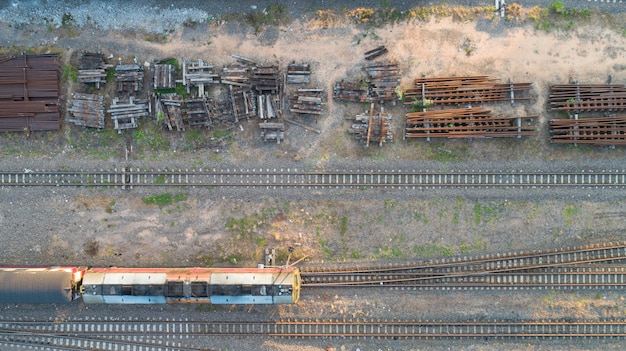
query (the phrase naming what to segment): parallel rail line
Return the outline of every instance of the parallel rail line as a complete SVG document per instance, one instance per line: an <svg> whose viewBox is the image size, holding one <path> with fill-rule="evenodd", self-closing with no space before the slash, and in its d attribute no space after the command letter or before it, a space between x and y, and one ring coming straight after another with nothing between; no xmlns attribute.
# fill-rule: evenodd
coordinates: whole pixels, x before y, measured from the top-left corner
<svg viewBox="0 0 626 351"><path fill-rule="evenodd" d="M245 169L145 170L130 168L93 171L48 171L42 170L0 171L0 186L86 186L119 187L123 188L144 187L190 186L195 187L313 187L331 188L336 187L387 187L410 188L456 187L626 187L626 170L594 170L570 172L480 171L466 170L443 172L412 170L376 170L364 171L340 170L324 172L318 171L307 171L293 168L277 169Z"/></svg>
<svg viewBox="0 0 626 351"><path fill-rule="evenodd" d="M440 275L436 276L425 274L414 274L410 273L389 275L353 275L340 280L336 279L331 281L302 284L307 287L380 287L409 288L413 290L525 290L529 289L560 290L571 290L592 289L597 290L622 289L626 288L626 267L583 267L574 267L549 268L525 272L518 272L510 273L504 272L477 274Z"/></svg>
<svg viewBox="0 0 626 351"><path fill-rule="evenodd" d="M434 321L423 320L405 321L375 320L334 320L318 321L304 320L231 322L227 321L112 321L108 320L86 321L18 322L14 321L0 321L2 343L7 335L27 335L33 338L38 335L47 338L59 336L80 338L88 336L95 339L108 337L121 338L140 335L144 338L169 336L173 338L183 338L203 336L262 336L285 337L335 337L350 338L355 337L393 339L402 338L410 339L433 338L492 338L503 339L526 338L543 338L614 337L621 338L626 337L626 320L618 319L595 321L562 321L558 320L536 321Z"/></svg>
<svg viewBox="0 0 626 351"><path fill-rule="evenodd" d="M599 245L591 245L553 250L521 251L510 252L505 254L494 254L474 256L457 257L403 264L395 264L384 266L355 267L351 266L339 266L301 267L302 276L347 274L351 273L374 272L382 274L404 272L452 273L461 272L482 272L505 271L554 266L559 266L575 264L614 261L626 259L626 242L618 242L616 243L606 243Z"/></svg>
<svg viewBox="0 0 626 351"><path fill-rule="evenodd" d="M625 287L625 267L616 267L598 266L592 264L622 262L626 257L626 243L610 243L599 246L589 246L565 249L556 251L514 252L503 255L488 255L458 258L412 264L407 264L384 267L356 268L329 268L303 267L301 274L303 287L352 286L362 286L412 287L416 289L442 289L449 290L473 288L478 289L616 289Z"/></svg>

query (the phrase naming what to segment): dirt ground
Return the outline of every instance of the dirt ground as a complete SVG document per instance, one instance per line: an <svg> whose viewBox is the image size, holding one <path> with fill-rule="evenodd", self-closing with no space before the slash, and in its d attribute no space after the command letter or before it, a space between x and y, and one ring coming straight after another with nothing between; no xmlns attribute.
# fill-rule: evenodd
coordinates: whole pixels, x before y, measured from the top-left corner
<svg viewBox="0 0 626 351"><path fill-rule="evenodd" d="M165 134L166 147L153 149L137 142L137 152L127 161L122 150L128 136L64 126L62 133L12 134L0 135L1 168L112 168L128 164L138 167L171 167L167 160L192 168L270 164L279 166L318 169L343 165L347 168L385 167L387 161L401 162L409 169L428 167L455 169L470 163L487 170L513 164L525 169L540 169L559 162L566 167L583 168L590 164L621 168L624 163L624 148L564 147L549 144L545 123L556 115L546 111L549 85L577 80L585 83L626 82L624 15L593 14L570 28L565 20L544 31L533 21L504 20L486 14L474 17L436 16L429 20L373 25L331 13L294 21L282 26L247 27L237 22L216 22L184 26L158 39L140 31L99 31L94 28L16 28L0 21L0 39L10 43L1 50L29 47L62 52L65 66L83 51L98 51L127 60L137 57L141 63L168 57L202 59L219 66L234 62L231 53L268 63L310 62L313 68L312 85L326 90L326 114L316 122L322 134L312 133L296 126L288 126L286 140L280 145L262 144L252 122L232 130L232 143L218 147L196 149L196 145L210 142L215 130L201 131L191 140L189 134ZM618 199L595 198L592 193L581 196L552 196L547 192L531 199L514 194L454 195L440 196L416 193L414 198L391 191L376 191L331 198L316 190L291 197L222 193L217 190L179 189L171 203L145 204L145 198L163 193L159 190L33 189L0 188L0 238L3 243L2 265L76 264L129 266L252 265L262 261L265 247L277 247L279 260L284 261L289 245L295 248L295 257L308 256L308 264L390 260L408 260L576 245L624 240L626 204ZM383 44L390 50L385 59L398 61L403 74L402 87L409 87L414 78L423 76L486 75L505 81L533 82L532 103L492 106L507 114L540 115L538 136L520 140L402 141L400 135L404 106L390 106L397 132L394 144L366 150L346 133L350 122L345 120L366 107L333 101L332 84L342 79L355 80L363 76L364 51ZM358 293L304 293L303 305L277 309L280 317L412 317L441 318L595 318L625 316L623 293L539 293L455 294L381 295L364 304ZM535 349L527 344L501 346L479 344L457 345L459 349ZM286 343L269 341L262 349L289 349ZM573 349L597 349L598 345L576 345ZM69 84L64 99L80 87ZM420 349L398 343L393 349ZM354 349L357 344L349 343L336 349ZM141 126L150 132L150 120ZM318 347L301 345L304 351Z"/></svg>

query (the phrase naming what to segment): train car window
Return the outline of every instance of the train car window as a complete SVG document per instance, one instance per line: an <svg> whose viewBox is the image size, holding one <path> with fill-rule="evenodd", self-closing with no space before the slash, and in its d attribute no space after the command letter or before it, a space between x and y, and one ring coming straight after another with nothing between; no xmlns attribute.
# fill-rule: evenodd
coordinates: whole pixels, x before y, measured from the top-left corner
<svg viewBox="0 0 626 351"><path fill-rule="evenodd" d="M242 285L241 288L241 295L252 295L252 286L250 285Z"/></svg>
<svg viewBox="0 0 626 351"><path fill-rule="evenodd" d="M167 291L166 296L173 297L184 297L184 289L183 285L184 285L183 281L171 281L167 282Z"/></svg>
<svg viewBox="0 0 626 351"><path fill-rule="evenodd" d="M122 285L121 294L122 295L133 295L133 286L131 285Z"/></svg>
<svg viewBox="0 0 626 351"><path fill-rule="evenodd" d="M194 282L191 282L191 295L194 297L208 297L209 295L208 286L206 282L198 281Z"/></svg>

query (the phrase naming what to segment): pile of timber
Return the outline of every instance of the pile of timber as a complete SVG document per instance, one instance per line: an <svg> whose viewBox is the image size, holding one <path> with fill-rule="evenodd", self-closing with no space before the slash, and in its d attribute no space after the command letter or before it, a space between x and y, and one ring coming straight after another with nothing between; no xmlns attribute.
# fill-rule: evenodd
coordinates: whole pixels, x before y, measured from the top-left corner
<svg viewBox="0 0 626 351"><path fill-rule="evenodd" d="M183 62L183 83L187 88L188 92L190 86L198 86L198 96L204 96L205 85L219 83L220 79L219 75L213 72L213 65L205 62L201 59L197 61L190 61L186 59Z"/></svg>
<svg viewBox="0 0 626 351"><path fill-rule="evenodd" d="M193 99L185 99L186 110L185 108L184 113L184 120L187 125L192 126L198 126L207 127L211 126L210 111L209 107L205 98L197 98Z"/></svg>
<svg viewBox="0 0 626 351"><path fill-rule="evenodd" d="M143 67L136 64L120 64L115 67L115 77L117 84L117 91L120 92L124 91L129 92L135 92L143 90L143 80L144 76Z"/></svg>
<svg viewBox="0 0 626 351"><path fill-rule="evenodd" d="M594 84L582 85L576 82L575 84L555 85L551 86L550 91L549 102L551 110L556 111L580 112L587 111L607 111L609 112L626 110L626 88L624 85L610 84Z"/></svg>
<svg viewBox="0 0 626 351"><path fill-rule="evenodd" d="M368 51L366 52L365 53L365 59L368 60L373 60L387 53L388 51L384 45Z"/></svg>
<svg viewBox="0 0 626 351"><path fill-rule="evenodd" d="M32 131L55 130L60 129L60 115L58 106L59 96L59 55L23 55L21 56L0 58L0 131Z"/></svg>
<svg viewBox="0 0 626 351"><path fill-rule="evenodd" d="M184 131L185 129L183 121L182 108L183 102L181 97L175 94L165 94L155 98L155 115L158 121L162 122L170 130L176 129L178 131Z"/></svg>
<svg viewBox="0 0 626 351"><path fill-rule="evenodd" d="M257 97L257 111L259 119L271 119L280 117L280 111L277 107L279 102L277 99L277 95L267 94L258 94Z"/></svg>
<svg viewBox="0 0 626 351"><path fill-rule="evenodd" d="M239 65L232 65L223 68L222 72L221 83L231 85L242 87L249 87L250 85L249 81L250 77L249 68L245 66Z"/></svg>
<svg viewBox="0 0 626 351"><path fill-rule="evenodd" d="M335 98L341 101L360 102L366 102L369 98L366 84L363 82L358 83L352 82L346 82L343 81L335 83L333 91Z"/></svg>
<svg viewBox="0 0 626 351"><path fill-rule="evenodd" d="M232 112L235 119L235 123L239 122L239 118L245 118L249 120L250 118L255 116L257 111L256 106L256 99L253 93L248 89L238 86L229 85L230 100L232 105Z"/></svg>
<svg viewBox="0 0 626 351"><path fill-rule="evenodd" d="M309 64L304 63L302 64L290 63L292 64L288 64L287 71L287 84L308 84L310 80L311 69Z"/></svg>
<svg viewBox="0 0 626 351"><path fill-rule="evenodd" d="M278 67L273 65L266 66L259 66L253 69L252 76L250 82L251 86L260 94L279 94L279 82L280 84Z"/></svg>
<svg viewBox="0 0 626 351"><path fill-rule="evenodd" d="M357 115L354 123L348 133L354 134L356 139L364 142L366 147L369 147L370 142L378 142L380 148L384 142L389 142L393 141L392 115L384 112L382 105L379 114L374 114L374 103L371 103L369 112Z"/></svg>
<svg viewBox="0 0 626 351"><path fill-rule="evenodd" d="M555 143L589 144L600 145L626 145L626 116L618 116L614 117L608 117L572 119L558 119L550 121L550 125L551 141Z"/></svg>
<svg viewBox="0 0 626 351"><path fill-rule="evenodd" d="M525 93L532 89L531 83L512 83L500 84L495 82L496 80L487 76L470 76L466 77L449 77L427 78L414 79L414 88L409 89L404 93L405 103L409 105L417 103L423 105L426 101L430 104L464 104L481 103L491 101L509 101L512 103L519 100L530 100L530 97Z"/></svg>
<svg viewBox="0 0 626 351"><path fill-rule="evenodd" d="M401 76L398 65L397 63L382 63L367 66L363 69L367 70L368 78L366 81L370 84L370 92L371 101L395 101L398 97L396 91L400 84Z"/></svg>
<svg viewBox="0 0 626 351"><path fill-rule="evenodd" d="M153 83L153 87L156 89L174 89L176 86L176 71L174 66L170 64L155 64L154 68Z"/></svg>
<svg viewBox="0 0 626 351"><path fill-rule="evenodd" d="M141 117L149 115L149 105L147 100L136 99L131 96L127 101L121 99L117 97L113 99L109 109L106 111L110 114L114 124L114 129L121 133L122 130L127 129L133 129L137 127L137 119Z"/></svg>
<svg viewBox="0 0 626 351"><path fill-rule="evenodd" d="M78 126L96 128L101 129L105 127L103 95L93 94L76 93L73 95L72 106L68 109L69 114L67 119L67 122L73 123Z"/></svg>
<svg viewBox="0 0 626 351"><path fill-rule="evenodd" d="M523 125L522 120L536 118L539 116L529 116L509 118L507 117L495 117L491 115L491 111L486 109L469 107L471 108L450 109L420 112L406 113L405 132L405 138L426 138L428 141L431 138L477 138L500 137L513 137L530 136L535 135L535 126Z"/></svg>
<svg viewBox="0 0 626 351"><path fill-rule="evenodd" d="M259 127L261 130L261 135L262 139L266 142L273 141L279 144L284 140L284 123L261 122L263 123L259 123Z"/></svg>
<svg viewBox="0 0 626 351"><path fill-rule="evenodd" d="M305 114L322 115L322 99L323 89L298 89L296 94L289 98L290 106L289 111L294 113L301 114Z"/></svg>
<svg viewBox="0 0 626 351"><path fill-rule="evenodd" d="M77 82L87 84L95 84L96 88L100 88L100 83L106 83L106 74L104 56L98 53L84 53L79 60L79 67L78 71Z"/></svg>

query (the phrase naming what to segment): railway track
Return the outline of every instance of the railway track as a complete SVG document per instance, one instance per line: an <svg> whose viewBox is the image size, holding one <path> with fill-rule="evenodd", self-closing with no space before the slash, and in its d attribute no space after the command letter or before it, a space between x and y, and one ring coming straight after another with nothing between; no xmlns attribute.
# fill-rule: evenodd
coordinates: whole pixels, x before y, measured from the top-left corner
<svg viewBox="0 0 626 351"><path fill-rule="evenodd" d="M382 320L333 320L317 321L305 320L233 322L227 321L113 321L107 320L30 322L0 321L0 344L6 345L11 342L30 343L35 345L44 344L48 347L63 347L67 350L82 350L88 348L92 350L112 350L125 344L134 345L136 350L205 350L193 346L197 338L211 336L252 336L309 338L329 337L356 338L403 339L477 338L511 339L530 338L626 338L626 319L617 319L594 321L563 321L559 320L537 321L476 321Z"/></svg>
<svg viewBox="0 0 626 351"><path fill-rule="evenodd" d="M350 286L370 286L411 287L417 289L443 289L447 290L462 289L613 289L624 288L626 267L597 266L592 264L622 262L626 257L626 243L609 243L602 245L596 245L554 250L527 252L522 251L499 255L487 255L447 259L409 264L395 265L384 267L365 267L361 268L345 267L336 268L328 267L303 267L301 271L302 285L306 287Z"/></svg>
<svg viewBox="0 0 626 351"><path fill-rule="evenodd" d="M313 187L317 188L352 187L372 188L377 187L408 188L421 189L449 187L602 187L619 188L626 187L626 170L592 170L572 172L555 172L495 171L465 170L445 172L414 170L376 170L364 171L340 170L324 172L318 171L307 171L295 168L273 169L245 169L145 170L130 168L93 171L48 171L42 170L0 171L0 186L77 186L130 188L137 187L165 187L172 186L195 187L264 187L269 188L292 187Z"/></svg>

